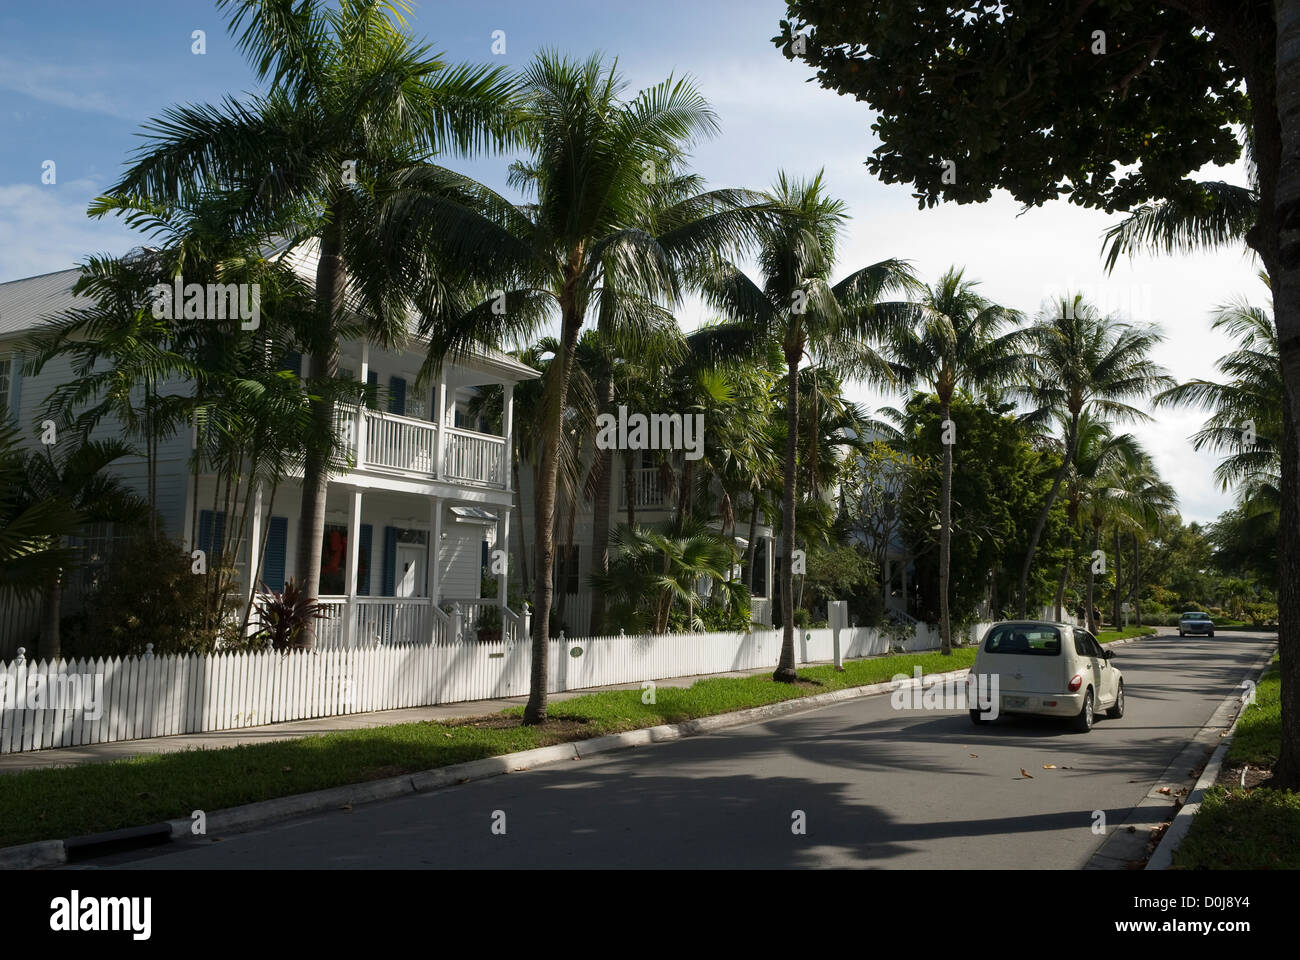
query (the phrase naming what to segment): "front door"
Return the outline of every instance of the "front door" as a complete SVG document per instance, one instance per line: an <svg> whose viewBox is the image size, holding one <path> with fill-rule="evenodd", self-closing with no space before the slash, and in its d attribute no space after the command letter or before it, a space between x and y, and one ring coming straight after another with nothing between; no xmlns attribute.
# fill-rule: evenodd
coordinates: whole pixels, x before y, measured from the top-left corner
<svg viewBox="0 0 1300 960"><path fill-rule="evenodd" d="M426 555L426 547L422 544L398 544L396 552L395 596L400 597L422 597L426 595L425 559Z"/></svg>

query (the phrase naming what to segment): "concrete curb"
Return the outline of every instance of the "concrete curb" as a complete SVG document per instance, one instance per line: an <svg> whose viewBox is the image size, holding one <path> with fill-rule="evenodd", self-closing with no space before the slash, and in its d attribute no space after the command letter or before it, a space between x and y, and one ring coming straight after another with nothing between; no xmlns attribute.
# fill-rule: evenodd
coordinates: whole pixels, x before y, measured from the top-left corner
<svg viewBox="0 0 1300 960"><path fill-rule="evenodd" d="M267 800L206 813L206 834L245 831L294 817L348 808L353 805L437 790L453 785L630 748L694 736L812 710L838 702L892 692L896 687L890 680L717 715L502 755L394 777ZM0 849L0 870L58 866L67 862L67 845L86 838L42 841ZM167 821L173 842L191 837L194 820L184 818ZM969 668L924 676L925 682L938 682L965 676ZM898 689L917 686L917 680L909 677Z"/></svg>
<svg viewBox="0 0 1300 960"><path fill-rule="evenodd" d="M1190 830L1205 794L1216 782L1233 735L1247 706L1239 697L1234 697L1241 705L1233 722L1224 734L1221 742L1212 754L1194 788L1167 828L1160 842L1148 861L1145 870L1166 870L1171 867L1174 854ZM1271 652L1262 667L1256 665L1251 672L1256 674L1256 683L1269 668L1272 658Z"/></svg>

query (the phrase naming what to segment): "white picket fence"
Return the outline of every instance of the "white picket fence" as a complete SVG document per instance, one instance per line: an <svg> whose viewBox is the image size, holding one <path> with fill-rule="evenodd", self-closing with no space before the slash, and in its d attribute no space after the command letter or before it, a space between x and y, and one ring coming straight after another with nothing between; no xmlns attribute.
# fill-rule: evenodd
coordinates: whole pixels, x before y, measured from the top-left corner
<svg viewBox="0 0 1300 960"><path fill-rule="evenodd" d="M527 694L531 645L526 641L489 643L447 641L313 652L222 653L205 656L152 656L73 661L0 663L0 754L182 734L227 730L295 720ZM562 635L549 641L549 691L553 692L674 677L774 667L779 657L782 633L771 630L748 633L669 634L568 639ZM887 653L887 639L872 627L841 630L841 656L855 658ZM796 640L796 657L802 663L833 658L833 632L826 628L801 631ZM922 627L906 647L911 651L937 648L938 635ZM986 624L972 628L971 639L979 639Z"/></svg>

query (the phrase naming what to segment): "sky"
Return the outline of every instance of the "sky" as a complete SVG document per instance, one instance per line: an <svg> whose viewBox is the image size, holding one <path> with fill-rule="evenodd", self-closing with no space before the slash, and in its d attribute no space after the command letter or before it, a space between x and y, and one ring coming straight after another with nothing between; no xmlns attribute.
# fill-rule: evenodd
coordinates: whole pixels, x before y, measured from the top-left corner
<svg viewBox="0 0 1300 960"><path fill-rule="evenodd" d="M786 9L780 0L656 0L642 3L585 0L438 0L423 0L409 20L413 32L452 62L488 62L518 69L543 47L583 58L596 50L617 60L631 94L670 75L691 75L718 115L722 133L694 150L693 168L713 186L767 188L780 170L803 177L824 169L829 192L845 202L852 217L839 246L841 274L891 256L909 260L920 278L931 283L951 265L961 266L991 300L1033 314L1051 295L1079 289L1104 308L1161 326L1166 338L1153 355L1178 380L1216 377L1214 362L1232 346L1209 327L1214 307L1239 297L1266 304L1257 264L1244 250L1122 261L1108 277L1101 262L1101 233L1119 217L1058 202L1026 212L1004 192L986 203L918 209L907 185L882 185L863 165L877 144L867 107L810 83L811 69L786 60L771 42ZM257 88L255 77L226 29L225 17L212 0L54 0L39 4L0 0L0 282L68 268L91 253L120 254L144 241L113 220L92 221L84 214L90 201L114 183L141 142L142 126L173 104L213 102ZM1213 480L1214 455L1194 452L1188 439L1205 417L1196 410L1158 410L1153 422L1130 427L1151 453L1162 473L1177 489L1184 520L1210 522L1232 502ZM504 192L507 158L490 157L448 161L454 167ZM699 301L690 301L677 312L687 330L713 317ZM855 384L849 393L870 408L898 399ZM1246 182L1243 168L1201 170L1199 178ZM505 54L492 53L495 31L504 31ZM54 183L41 182L53 160ZM205 52L194 53L199 30Z"/></svg>

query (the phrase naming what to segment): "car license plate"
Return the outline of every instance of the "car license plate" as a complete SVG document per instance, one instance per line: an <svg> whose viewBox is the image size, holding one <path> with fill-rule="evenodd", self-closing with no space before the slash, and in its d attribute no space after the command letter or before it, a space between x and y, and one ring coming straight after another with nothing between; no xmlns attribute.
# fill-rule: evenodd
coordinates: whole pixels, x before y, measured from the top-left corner
<svg viewBox="0 0 1300 960"><path fill-rule="evenodd" d="M1027 698L1021 697L1004 697L1002 703L1005 708L1019 708L1024 707L1027 701Z"/></svg>

